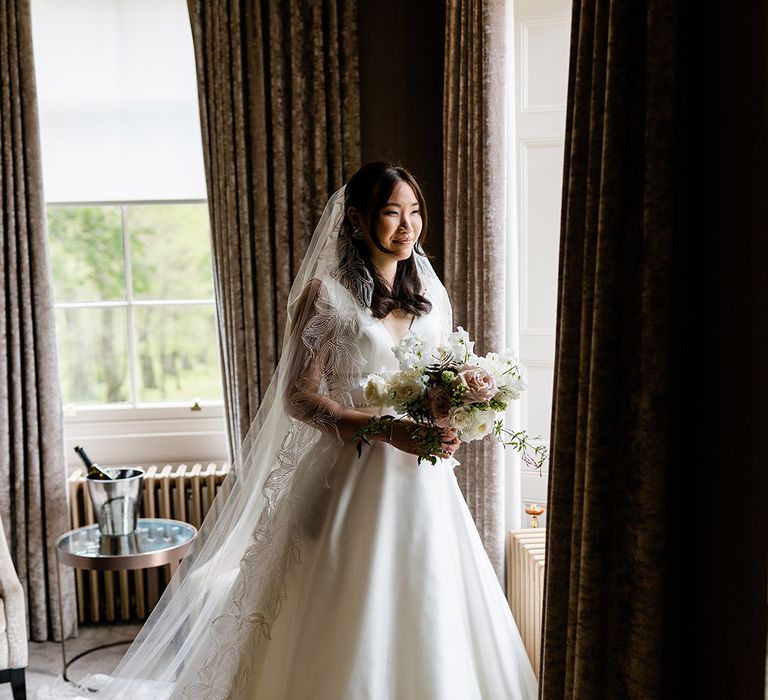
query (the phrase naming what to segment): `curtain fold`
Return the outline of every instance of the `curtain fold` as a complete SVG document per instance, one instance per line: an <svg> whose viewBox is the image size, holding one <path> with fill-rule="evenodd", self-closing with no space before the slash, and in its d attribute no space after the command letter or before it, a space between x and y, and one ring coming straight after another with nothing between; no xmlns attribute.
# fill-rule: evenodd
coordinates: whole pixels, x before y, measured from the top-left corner
<svg viewBox="0 0 768 700"><path fill-rule="evenodd" d="M236 454L274 372L282 340L288 293L314 227L330 194L343 184L360 165L360 148L356 0L306 0L211 3L201 0L188 0L196 60L204 156L211 223L215 286L225 386L225 401L232 454Z"/></svg>
<svg viewBox="0 0 768 700"><path fill-rule="evenodd" d="M31 641L60 640L54 541L58 535L69 529L62 419L46 221L29 0L8 0L0 5L0 214L0 309L0 481L0 509L11 554L25 595ZM65 636L70 636L77 631L73 570L63 568L62 594Z"/></svg>
<svg viewBox="0 0 768 700"><path fill-rule="evenodd" d="M552 422L541 698L659 698L663 695L666 559L669 534L667 514L670 465L670 369L673 236L675 223L674 144L678 116L675 111L677 31L676 5L654 0L638 4L574 0L573 9L561 229L555 371Z"/></svg>
<svg viewBox="0 0 768 700"><path fill-rule="evenodd" d="M505 4L503 0L448 0L446 4L444 106L445 283L453 305L454 325L464 327L475 340L477 353L504 350L505 309L504 305L505 253L505 200L504 129ZM496 441L487 440L464 445L456 456L462 464L456 470L457 477L489 557L502 584L504 580L504 448Z"/></svg>

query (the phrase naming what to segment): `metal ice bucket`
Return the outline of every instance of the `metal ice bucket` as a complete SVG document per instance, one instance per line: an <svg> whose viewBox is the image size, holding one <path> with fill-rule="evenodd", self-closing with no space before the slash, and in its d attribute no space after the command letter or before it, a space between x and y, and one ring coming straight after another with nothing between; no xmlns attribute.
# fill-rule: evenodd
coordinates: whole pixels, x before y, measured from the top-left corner
<svg viewBox="0 0 768 700"><path fill-rule="evenodd" d="M113 536L127 535L133 533L136 528L141 500L144 470L140 468L102 468L113 477L112 481L87 478L88 491L95 511L100 532L104 535Z"/></svg>

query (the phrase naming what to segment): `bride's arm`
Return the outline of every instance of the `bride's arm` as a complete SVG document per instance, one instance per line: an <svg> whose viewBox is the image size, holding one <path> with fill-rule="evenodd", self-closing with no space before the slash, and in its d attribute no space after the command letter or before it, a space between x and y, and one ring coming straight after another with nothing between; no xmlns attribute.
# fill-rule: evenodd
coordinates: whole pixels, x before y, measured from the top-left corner
<svg viewBox="0 0 768 700"><path fill-rule="evenodd" d="M283 395L286 412L292 417L345 440L351 438L372 416L333 400L324 391L335 382L344 370L340 363L354 363L353 359L343 353L334 353L334 349L338 349L338 343L334 343L335 336L340 333L339 317L329 300L328 293L319 279L312 279L305 287L295 305L288 344ZM374 440L389 441L388 432L370 435Z"/></svg>

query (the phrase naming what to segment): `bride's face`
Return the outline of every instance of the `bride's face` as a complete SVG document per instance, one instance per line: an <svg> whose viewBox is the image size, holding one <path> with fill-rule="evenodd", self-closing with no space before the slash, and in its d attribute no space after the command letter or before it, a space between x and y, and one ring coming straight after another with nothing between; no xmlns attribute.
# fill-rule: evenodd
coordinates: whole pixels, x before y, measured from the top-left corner
<svg viewBox="0 0 768 700"><path fill-rule="evenodd" d="M376 246L366 232L365 242L371 257L374 263L396 260L407 260L411 255L415 244L422 230L422 221L417 198L411 186L404 182L400 182L393 191L388 200L373 221L374 230L380 244L388 252L385 253Z"/></svg>

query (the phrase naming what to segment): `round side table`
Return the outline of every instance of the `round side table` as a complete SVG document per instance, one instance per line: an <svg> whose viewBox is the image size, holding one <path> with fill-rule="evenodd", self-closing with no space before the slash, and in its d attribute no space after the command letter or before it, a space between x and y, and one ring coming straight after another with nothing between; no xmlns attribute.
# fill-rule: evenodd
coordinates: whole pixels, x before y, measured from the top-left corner
<svg viewBox="0 0 768 700"><path fill-rule="evenodd" d="M55 544L57 563L75 568L94 571L140 570L170 564L171 578L191 546L198 530L188 523L171 519L153 518L139 518L134 534L118 536L105 536L100 533L97 523L66 532L58 537ZM72 663L85 655L98 650L129 643L133 640L108 643L88 649L67 661L63 624L61 588L58 574L57 582L63 669L63 678L68 682L67 671Z"/></svg>

